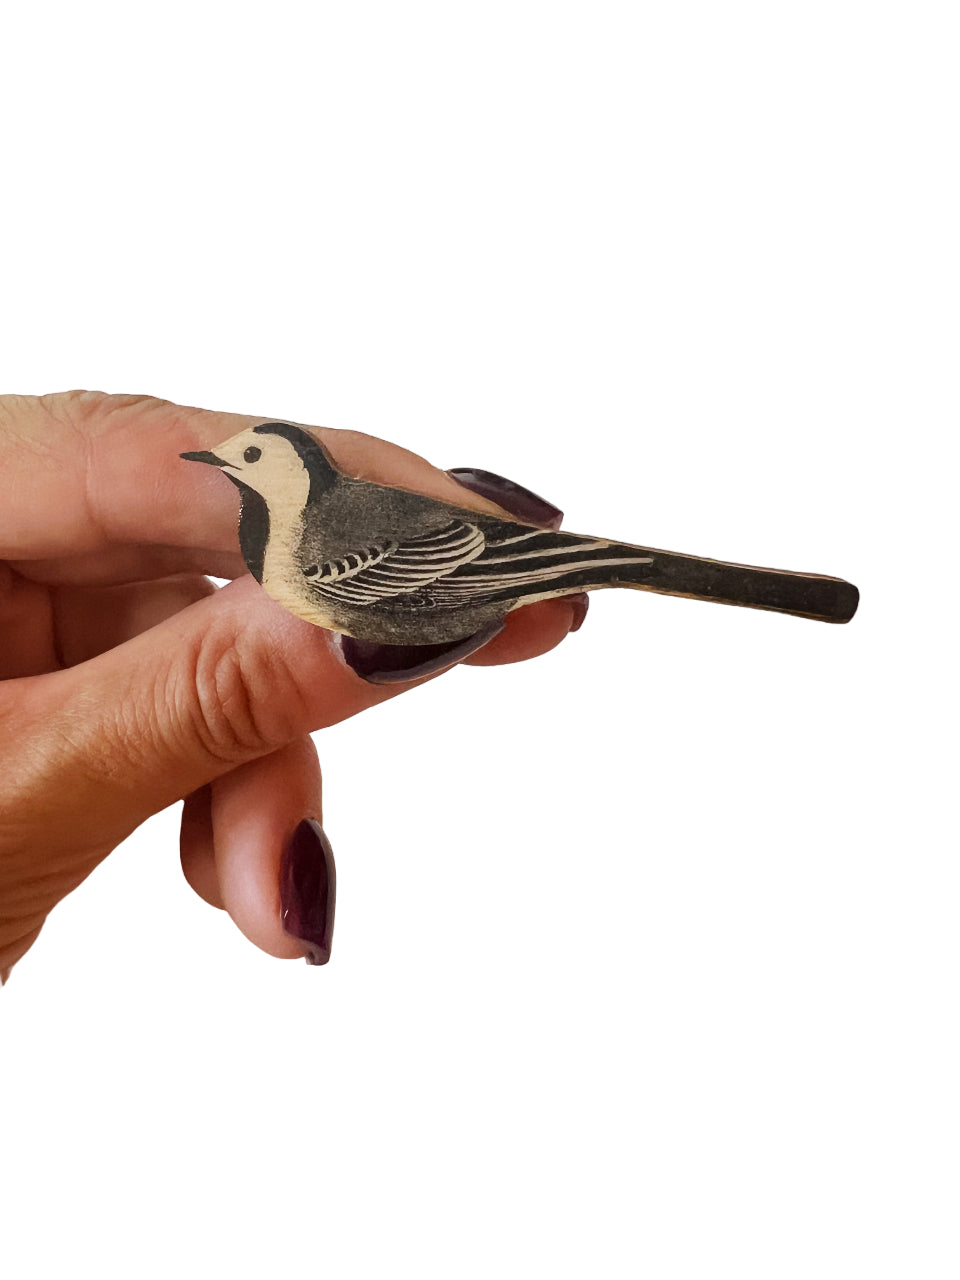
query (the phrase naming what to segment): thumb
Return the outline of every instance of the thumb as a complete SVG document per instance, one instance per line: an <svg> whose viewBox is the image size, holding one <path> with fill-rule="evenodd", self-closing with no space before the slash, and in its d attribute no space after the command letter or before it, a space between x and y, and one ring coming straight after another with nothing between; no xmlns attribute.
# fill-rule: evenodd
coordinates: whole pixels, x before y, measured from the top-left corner
<svg viewBox="0 0 960 1280"><path fill-rule="evenodd" d="M272 753L310 732L325 728L423 682L423 678L381 685L362 678L342 660L339 637L287 613L247 575L119 646L74 667L27 680L11 680L0 685L0 728L7 712L17 727L17 760L5 779L17 797L18 814L31 823L31 811L44 835L44 843L76 848L78 840L104 852L127 836L147 817L240 765ZM493 661L508 662L551 649L569 630L571 615L567 602L547 600L510 615L504 632L491 645ZM451 665L467 655L456 649L441 659Z"/></svg>
<svg viewBox="0 0 960 1280"><path fill-rule="evenodd" d="M276 750L308 732L330 725L392 696L404 686L371 685L352 672L341 659L332 634L294 617L272 601L250 577L244 577L116 648L75 667L28 681L7 681L2 689L7 699L20 694L18 709L25 789L39 797L48 834L62 822L76 836L79 815L87 815L82 830L98 844L117 842L153 813L236 766Z"/></svg>
<svg viewBox="0 0 960 1280"><path fill-rule="evenodd" d="M309 732L336 723L417 683L373 684L361 678L341 659L335 636L285 612L246 576L101 656L49 675L0 681L0 810L5 816L0 836L0 979L32 944L52 907L81 883L108 853L150 815L247 762L270 755ZM535 649L541 652L558 642L569 627L570 614L565 602L547 600L520 612L540 614ZM500 662L531 655L529 626L509 625L496 641Z"/></svg>

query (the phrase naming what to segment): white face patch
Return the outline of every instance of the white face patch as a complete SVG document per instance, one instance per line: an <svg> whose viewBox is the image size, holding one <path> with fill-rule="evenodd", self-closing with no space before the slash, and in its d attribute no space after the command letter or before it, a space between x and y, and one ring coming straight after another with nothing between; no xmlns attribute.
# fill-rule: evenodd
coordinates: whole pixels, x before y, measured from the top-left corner
<svg viewBox="0 0 960 1280"><path fill-rule="evenodd" d="M282 435L248 429L217 446L216 455L223 460L224 473L260 495L267 506L267 536L262 555L261 578L264 588L288 610L303 617L310 597L298 559L298 550L303 528L304 511L309 499L311 484L310 474L293 444Z"/></svg>
<svg viewBox="0 0 960 1280"><path fill-rule="evenodd" d="M277 435L246 430L217 446L216 453L226 464L224 471L260 494L265 500L272 514L280 515L280 510L299 500L301 509L309 493L309 475L300 456L289 440Z"/></svg>

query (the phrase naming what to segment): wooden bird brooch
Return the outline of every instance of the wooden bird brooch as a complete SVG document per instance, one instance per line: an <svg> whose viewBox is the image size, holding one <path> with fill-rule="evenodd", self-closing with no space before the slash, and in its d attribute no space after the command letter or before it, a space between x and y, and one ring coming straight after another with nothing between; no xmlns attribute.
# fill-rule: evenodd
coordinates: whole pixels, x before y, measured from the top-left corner
<svg viewBox="0 0 960 1280"><path fill-rule="evenodd" d="M500 622L511 609L545 598L610 587L623 587L782 612L833 623L849 622L859 604L857 587L838 578L740 565L549 529L461 507L420 494L341 475L320 443L302 427L270 421L244 431L210 451L183 453L182 458L218 467L241 491L240 547L251 573L283 607L313 624L381 645L440 645L459 641Z"/></svg>

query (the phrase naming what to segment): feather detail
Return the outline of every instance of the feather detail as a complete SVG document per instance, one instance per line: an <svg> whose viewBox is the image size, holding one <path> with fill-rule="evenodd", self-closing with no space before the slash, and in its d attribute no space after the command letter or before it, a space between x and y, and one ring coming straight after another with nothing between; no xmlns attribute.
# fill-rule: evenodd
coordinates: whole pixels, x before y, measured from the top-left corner
<svg viewBox="0 0 960 1280"><path fill-rule="evenodd" d="M418 537L353 552L305 571L305 579L315 591L332 601L363 605L418 590L453 572L480 555L485 546L483 534L477 526L456 519L443 528Z"/></svg>
<svg viewBox="0 0 960 1280"><path fill-rule="evenodd" d="M535 529L487 542L478 526L455 520L442 529L396 543L344 555L321 566L311 566L305 576L311 587L329 601L362 606L419 592L420 603L439 610L452 610L483 603L510 591L524 597L569 588L570 574L590 577L598 584L609 580L618 567L649 565L653 558L634 548L602 540Z"/></svg>

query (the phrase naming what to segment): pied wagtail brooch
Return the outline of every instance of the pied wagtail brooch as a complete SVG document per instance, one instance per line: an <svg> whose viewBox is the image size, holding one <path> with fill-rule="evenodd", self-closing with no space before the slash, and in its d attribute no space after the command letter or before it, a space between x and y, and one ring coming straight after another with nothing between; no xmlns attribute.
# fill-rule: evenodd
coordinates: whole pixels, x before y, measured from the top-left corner
<svg viewBox="0 0 960 1280"><path fill-rule="evenodd" d="M500 624L508 611L536 600L608 587L624 587L787 613L828 622L847 623L858 607L858 590L839 578L740 565L559 531L454 505L421 494L348 477L339 472L324 447L302 427L270 421L242 432L210 451L183 453L183 458L216 466L241 490L240 547L249 571L282 606L307 622L376 644L439 645L457 642Z"/></svg>

